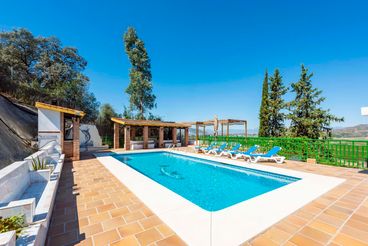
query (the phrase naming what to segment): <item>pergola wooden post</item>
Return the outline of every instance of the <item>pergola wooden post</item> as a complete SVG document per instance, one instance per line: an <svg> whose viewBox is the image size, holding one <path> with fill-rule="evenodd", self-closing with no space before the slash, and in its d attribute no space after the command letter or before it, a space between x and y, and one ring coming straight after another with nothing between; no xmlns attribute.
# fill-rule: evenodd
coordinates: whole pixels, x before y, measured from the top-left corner
<svg viewBox="0 0 368 246"><path fill-rule="evenodd" d="M114 123L114 149L118 149L120 147L119 144L119 137L120 133L119 129L119 125L118 123Z"/></svg>
<svg viewBox="0 0 368 246"><path fill-rule="evenodd" d="M184 133L185 135L185 139L184 146L188 146L189 142L189 128L185 128L185 133Z"/></svg>
<svg viewBox="0 0 368 246"><path fill-rule="evenodd" d="M135 139L136 131L136 127L131 127L130 132L130 139L134 139L133 140Z"/></svg>
<svg viewBox="0 0 368 246"><path fill-rule="evenodd" d="M73 155L72 160L80 160L80 118L78 117L73 117Z"/></svg>
<svg viewBox="0 0 368 246"><path fill-rule="evenodd" d="M158 144L159 148L163 148L164 146L163 139L164 141L164 127L159 127L159 142Z"/></svg>
<svg viewBox="0 0 368 246"><path fill-rule="evenodd" d="M172 140L174 145L177 144L177 128L175 127L173 128L172 129Z"/></svg>
<svg viewBox="0 0 368 246"><path fill-rule="evenodd" d="M247 137L248 133L247 132L247 121L245 121L244 124L245 137Z"/></svg>
<svg viewBox="0 0 368 246"><path fill-rule="evenodd" d="M143 129L143 148L146 149L148 148L148 126L144 126Z"/></svg>
<svg viewBox="0 0 368 246"><path fill-rule="evenodd" d="M199 126L200 125L196 124L196 144L199 144Z"/></svg>
<svg viewBox="0 0 368 246"><path fill-rule="evenodd" d="M124 129L124 149L126 150L130 150L130 136L131 126L125 126Z"/></svg>

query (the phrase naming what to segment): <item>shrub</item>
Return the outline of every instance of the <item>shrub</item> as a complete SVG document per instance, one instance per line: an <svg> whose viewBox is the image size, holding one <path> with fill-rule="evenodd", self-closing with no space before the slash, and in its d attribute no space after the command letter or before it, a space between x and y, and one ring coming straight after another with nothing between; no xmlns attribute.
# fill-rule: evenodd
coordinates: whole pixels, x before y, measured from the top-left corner
<svg viewBox="0 0 368 246"><path fill-rule="evenodd" d="M3 233L15 230L16 232L17 237L18 237L22 229L22 228L26 226L25 222L24 217L23 215L16 215L18 216L13 216L6 218L4 218L0 217L0 233Z"/></svg>
<svg viewBox="0 0 368 246"><path fill-rule="evenodd" d="M35 158L32 157L32 167L34 171L45 169L47 169L46 162L46 160L44 159L40 159L39 157Z"/></svg>

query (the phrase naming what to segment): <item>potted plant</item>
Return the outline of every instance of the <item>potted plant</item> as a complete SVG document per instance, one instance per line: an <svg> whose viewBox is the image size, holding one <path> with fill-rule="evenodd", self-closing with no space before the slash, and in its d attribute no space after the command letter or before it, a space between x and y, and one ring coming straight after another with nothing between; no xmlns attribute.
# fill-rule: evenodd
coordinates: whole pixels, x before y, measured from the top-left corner
<svg viewBox="0 0 368 246"><path fill-rule="evenodd" d="M31 177L31 181L32 183L39 182L48 182L50 178L51 169L49 167L46 163L46 159L45 158L41 159L40 157L35 157L37 158L32 158L32 172L30 173Z"/></svg>

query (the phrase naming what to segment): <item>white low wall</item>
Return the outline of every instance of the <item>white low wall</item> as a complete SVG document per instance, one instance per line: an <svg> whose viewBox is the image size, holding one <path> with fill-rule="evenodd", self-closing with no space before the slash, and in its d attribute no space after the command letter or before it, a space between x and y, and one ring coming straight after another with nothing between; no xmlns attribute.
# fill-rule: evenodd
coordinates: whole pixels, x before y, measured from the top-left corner
<svg viewBox="0 0 368 246"><path fill-rule="evenodd" d="M131 148L132 150L136 150L143 149L144 147L144 142L142 141L130 141ZM148 149L152 149L155 147L155 143L154 140L149 140L147 145Z"/></svg>
<svg viewBox="0 0 368 246"><path fill-rule="evenodd" d="M26 223L30 226L23 229L20 235L16 241L16 245L44 245L46 238L47 232L51 217L52 211L60 176L64 161L64 155L60 154L57 142L51 142L35 153L28 157L23 161L13 163L0 171L0 216L5 218L21 214L25 216ZM50 169L33 171L32 166L32 159L38 159L45 160ZM10 237L9 234L4 235L0 234L1 245L15 245L15 237ZM35 183L43 183L46 185L38 185Z"/></svg>

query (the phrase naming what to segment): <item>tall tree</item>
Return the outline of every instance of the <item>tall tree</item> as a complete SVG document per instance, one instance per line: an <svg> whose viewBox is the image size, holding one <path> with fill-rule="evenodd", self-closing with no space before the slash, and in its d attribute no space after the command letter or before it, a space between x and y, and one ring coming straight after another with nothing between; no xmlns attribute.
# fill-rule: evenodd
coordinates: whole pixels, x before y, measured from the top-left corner
<svg viewBox="0 0 368 246"><path fill-rule="evenodd" d="M70 107L76 108L86 111L87 115L82 120L86 122L93 122L97 117L99 104L93 94L89 92L88 87L89 79L83 73L87 63L85 59L78 54L78 49L71 47L63 47L60 41L54 37L35 37L32 33L25 29L16 29L11 32L0 32L0 91L5 92L26 103L32 105L38 100L47 102L56 99L60 105Z"/></svg>
<svg viewBox="0 0 368 246"><path fill-rule="evenodd" d="M106 104L101 105L99 113L97 120L97 125L100 135L104 137L107 136L112 136L113 134L113 123L111 120L112 117L118 117L120 116L114 109L111 104L106 103Z"/></svg>
<svg viewBox="0 0 368 246"><path fill-rule="evenodd" d="M269 135L269 108L268 104L269 96L269 89L268 74L267 70L266 70L263 82L262 94L262 98L259 115L259 131L258 135L261 137L268 137Z"/></svg>
<svg viewBox="0 0 368 246"><path fill-rule="evenodd" d="M156 97L153 93L153 89L152 80L150 60L147 53L144 43L138 36L134 28L129 27L125 34L123 38L125 46L125 50L127 54L132 66L130 70L130 83L125 92L130 95L130 108L138 112L135 118L140 119L146 119L146 115L148 111L156 107L156 102L155 104Z"/></svg>
<svg viewBox="0 0 368 246"><path fill-rule="evenodd" d="M288 89L283 85L282 81L282 77L280 74L278 68L274 72L273 76L270 77L270 89L268 102L269 116L269 132L270 136L275 137L279 137L284 135L285 131L285 127L284 123L285 119L285 114L283 111L286 105L283 97L286 93Z"/></svg>
<svg viewBox="0 0 368 246"><path fill-rule="evenodd" d="M289 103L290 114L287 116L291 120L290 131L292 136L297 137L305 137L315 139L319 138L324 131L325 128L330 126L331 122L340 122L344 120L331 114L329 110L325 110L321 108L321 103L325 101L326 98L321 96L322 91L313 87L311 79L313 75L313 73L308 74L308 71L303 64L301 67L301 72L299 81L291 84L292 92L295 92L295 99Z"/></svg>

